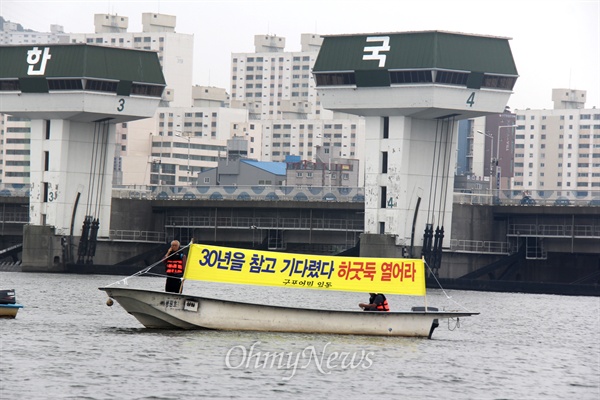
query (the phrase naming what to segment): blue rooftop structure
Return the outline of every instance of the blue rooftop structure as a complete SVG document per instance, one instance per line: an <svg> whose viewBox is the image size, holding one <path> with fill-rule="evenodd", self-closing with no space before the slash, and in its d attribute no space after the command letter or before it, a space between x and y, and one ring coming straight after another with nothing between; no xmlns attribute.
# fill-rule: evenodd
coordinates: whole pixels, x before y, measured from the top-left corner
<svg viewBox="0 0 600 400"><path fill-rule="evenodd" d="M286 174L286 170L287 164L282 162L267 162L247 160L240 160L242 162L260 169L273 174L285 176Z"/></svg>

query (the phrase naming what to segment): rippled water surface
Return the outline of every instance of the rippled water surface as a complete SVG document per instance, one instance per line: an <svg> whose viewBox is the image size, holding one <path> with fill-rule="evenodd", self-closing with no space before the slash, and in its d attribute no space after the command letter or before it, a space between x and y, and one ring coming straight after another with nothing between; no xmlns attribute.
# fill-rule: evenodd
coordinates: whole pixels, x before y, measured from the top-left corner
<svg viewBox="0 0 600 400"><path fill-rule="evenodd" d="M105 293L97 289L122 278L111 276L0 272L0 289L16 289L17 300L25 306L14 320L0 320L0 399L265 399L325 399L400 399L600 399L600 298L433 290L427 296L428 305L455 310L460 306L481 315L460 319L460 326L442 321L431 340L424 339L323 335L202 331L165 331L145 329L118 305L107 307ZM186 283L186 293L273 304L342 309L354 309L369 296L349 293L215 285L203 283ZM421 298L388 296L392 310L403 310L423 303ZM163 278L128 279L129 286L161 290Z"/></svg>

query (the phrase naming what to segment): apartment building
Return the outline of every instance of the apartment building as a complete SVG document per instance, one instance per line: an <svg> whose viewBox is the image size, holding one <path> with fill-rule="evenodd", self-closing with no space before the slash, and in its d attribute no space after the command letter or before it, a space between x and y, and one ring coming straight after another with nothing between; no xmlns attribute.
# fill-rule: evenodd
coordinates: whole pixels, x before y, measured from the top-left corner
<svg viewBox="0 0 600 400"><path fill-rule="evenodd" d="M196 107L183 109L160 109L158 117L158 136L152 139L152 150L153 166L150 184L186 185L195 183L199 172L208 168L214 167L220 158L226 157L227 142L232 136L232 132L239 132L240 127L247 119L247 110L216 107ZM157 157L162 167L162 171L158 170L156 163ZM159 180L159 171L161 175Z"/></svg>
<svg viewBox="0 0 600 400"><path fill-rule="evenodd" d="M2 166L3 177L2 182L8 184L16 184L29 183L30 169L30 134L31 128L29 119L5 115L5 126L3 130L3 149Z"/></svg>
<svg viewBox="0 0 600 400"><path fill-rule="evenodd" d="M175 32L176 24L176 16L153 13L142 13L142 32L127 32L129 21L128 17L108 14L94 14L94 21L95 32L70 34L69 43L84 43L107 46L130 48L142 50L157 51L167 85L163 100L171 107L187 107L192 105L193 35Z"/></svg>
<svg viewBox="0 0 600 400"><path fill-rule="evenodd" d="M255 35L255 53L233 53L231 67L231 106L248 110L250 122L260 121L262 128L262 141L259 154L254 155L264 161L285 162L286 156L297 155L303 160L316 160L316 146L323 146L326 154L333 158L359 159L363 157L364 127L364 119L347 114L337 113L323 109L317 94L311 72L322 42L322 36L315 34L301 34L301 51L285 51L286 38L270 35Z"/></svg>
<svg viewBox="0 0 600 400"><path fill-rule="evenodd" d="M118 127L117 148L115 153L114 184L121 185L186 185L195 183L199 172L209 168L215 167L220 157L225 157L227 150L227 140L233 135L248 137L247 122L247 110L226 108L221 106L226 97L215 97L213 88L194 87L194 107L159 107L153 118L122 124Z"/></svg>
<svg viewBox="0 0 600 400"><path fill-rule="evenodd" d="M512 188L525 191L558 191L557 196L578 197L591 196L593 191L600 192L600 110L595 108L585 109L586 90L564 89L552 89L552 98L554 106L552 110L519 110L515 111L517 123L514 146L514 177L512 181Z"/></svg>
<svg viewBox="0 0 600 400"><path fill-rule="evenodd" d="M20 45L46 43L46 44L65 43L69 43L69 35L64 32L63 26L54 24L50 24L50 32L38 32L27 29L24 28L21 24L5 20L1 15L0 17L0 44L5 45Z"/></svg>

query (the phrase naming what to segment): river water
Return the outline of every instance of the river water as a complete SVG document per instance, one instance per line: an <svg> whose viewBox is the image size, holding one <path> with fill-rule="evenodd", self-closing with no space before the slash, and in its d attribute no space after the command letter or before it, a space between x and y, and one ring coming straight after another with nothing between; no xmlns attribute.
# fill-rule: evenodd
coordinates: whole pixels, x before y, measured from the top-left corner
<svg viewBox="0 0 600 400"><path fill-rule="evenodd" d="M298 398L321 399L431 399L600 399L600 298L483 292L428 290L428 306L476 311L481 315L460 319L460 326L442 320L431 341L426 339L244 332L194 331L165 331L145 329L116 303L108 308L106 294L97 289L122 279L115 276L0 272L0 289L16 289L17 301L25 306L14 320L0 320L0 399L294 399ZM355 310L368 294L218 285L186 281L186 293L273 304ZM165 280L157 276L127 279L128 286L161 290ZM392 311L422 305L422 298L388 296Z"/></svg>

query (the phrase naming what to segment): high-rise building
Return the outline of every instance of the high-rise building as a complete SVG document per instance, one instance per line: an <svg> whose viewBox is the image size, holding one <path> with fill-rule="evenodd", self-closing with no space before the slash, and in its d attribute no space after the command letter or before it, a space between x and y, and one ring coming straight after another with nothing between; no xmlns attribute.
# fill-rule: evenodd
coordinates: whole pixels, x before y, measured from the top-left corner
<svg viewBox="0 0 600 400"><path fill-rule="evenodd" d="M563 195L569 194L580 197L589 196L591 191L600 191L600 110L585 108L586 90L564 89L553 89L552 94L554 108L550 110L516 110L517 126L515 136L514 165L514 175L512 186L515 190L532 191L561 191Z"/></svg>
<svg viewBox="0 0 600 400"><path fill-rule="evenodd" d="M247 110L218 107L190 107L188 108L160 108L158 116L158 121L157 135L153 135L151 153L152 173L150 177L150 184L184 185L195 184L198 172L206 168L215 166L220 157L225 157L227 148L227 142L232 136L232 131L236 130L237 126L247 121ZM123 184L133 184L128 181ZM127 170L133 168L123 168Z"/></svg>
<svg viewBox="0 0 600 400"><path fill-rule="evenodd" d="M173 107L187 107L192 105L193 35L175 32L176 22L176 16L153 13L142 13L142 32L128 32L128 17L106 14L95 14L94 19L95 33L70 34L69 43L82 43L156 51L159 57L167 85L163 100Z"/></svg>
<svg viewBox="0 0 600 400"><path fill-rule="evenodd" d="M260 121L262 129L262 142L259 154L254 156L264 161L285 162L286 156L297 155L302 159L316 161L316 146L322 146L325 154L336 159L359 159L363 158L364 126L364 119L344 113L337 113L323 109L315 89L314 79L311 72L322 42L322 37L317 34L301 34L301 51L285 52L286 38L270 35L255 35L255 53L233 53L231 67L231 106L247 109L251 123ZM364 181L360 172L360 185Z"/></svg>
<svg viewBox="0 0 600 400"><path fill-rule="evenodd" d="M69 35L64 32L63 26L59 25L50 25L50 32L37 32L29 29L25 29L21 24L5 20L1 15L0 18L0 45L21 45L45 43L45 44L68 43L69 41Z"/></svg>
<svg viewBox="0 0 600 400"><path fill-rule="evenodd" d="M7 115L4 115L5 124L3 137L4 141L3 146L3 162L2 167L3 177L2 182L8 184L14 184L29 183L30 169L30 152L31 124L29 119Z"/></svg>

